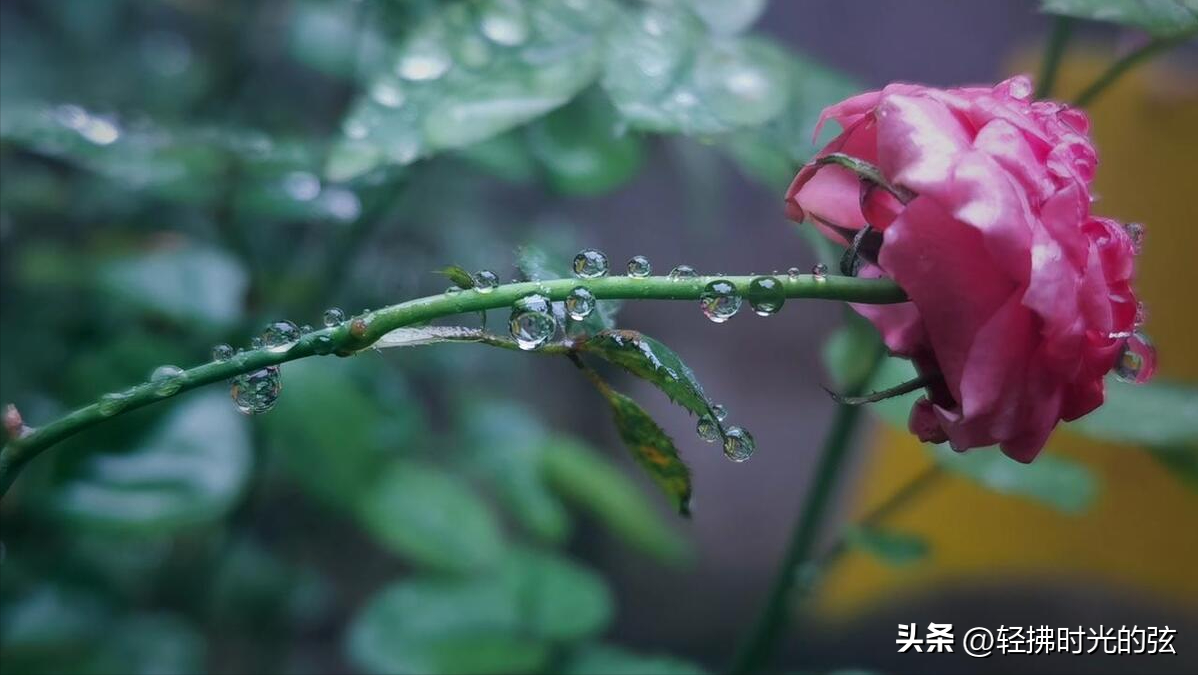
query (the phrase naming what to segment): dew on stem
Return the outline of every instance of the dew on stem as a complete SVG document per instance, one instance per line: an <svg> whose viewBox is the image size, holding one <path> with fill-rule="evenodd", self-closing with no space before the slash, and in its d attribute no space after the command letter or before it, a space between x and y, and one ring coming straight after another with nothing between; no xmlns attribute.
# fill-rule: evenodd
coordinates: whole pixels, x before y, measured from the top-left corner
<svg viewBox="0 0 1198 675"><path fill-rule="evenodd" d="M280 369L276 366L269 366L256 371L239 375L234 378L230 389L230 395L238 411L247 415L259 414L270 410L276 404L281 388Z"/></svg>
<svg viewBox="0 0 1198 675"><path fill-rule="evenodd" d="M234 353L235 353L233 347L228 344L222 343L216 345L212 348L211 355L213 361L218 362L225 361L233 357Z"/></svg>
<svg viewBox="0 0 1198 675"><path fill-rule="evenodd" d="M274 353L281 353L290 349L301 336L300 329L291 321L284 320L273 322L266 327L260 337L261 341L261 346Z"/></svg>
<svg viewBox="0 0 1198 675"><path fill-rule="evenodd" d="M801 273L800 269L796 267L790 267L787 271L788 278L792 281L796 281L799 277Z"/></svg>
<svg viewBox="0 0 1198 675"><path fill-rule="evenodd" d="M635 255L627 262L627 274L629 277L640 278L648 277L651 273L651 264L648 258L642 255Z"/></svg>
<svg viewBox="0 0 1198 675"><path fill-rule="evenodd" d="M499 286L500 280L497 274L490 270L485 269L477 272L473 277L475 288L479 293L489 293Z"/></svg>
<svg viewBox="0 0 1198 675"><path fill-rule="evenodd" d="M183 369L173 365L163 365L156 368L152 373L150 377L149 382L154 385L154 390L155 394L161 397L166 397L171 396L179 392L184 383L185 377Z"/></svg>
<svg viewBox="0 0 1198 675"><path fill-rule="evenodd" d="M668 275L668 278L675 281L694 278L698 276L697 272L693 267L683 264L673 268Z"/></svg>
<svg viewBox="0 0 1198 675"><path fill-rule="evenodd" d="M573 319L577 321L581 321L587 318L594 310L596 306L596 299L592 292L581 286L573 289L566 298L565 303L565 308L568 315Z"/></svg>
<svg viewBox="0 0 1198 675"><path fill-rule="evenodd" d="M575 275L580 278L589 279L602 277L607 275L609 270L608 257L603 253L595 249L584 249L577 254L573 261L572 268Z"/></svg>
<svg viewBox="0 0 1198 675"><path fill-rule="evenodd" d="M509 332L521 350L536 350L551 340L557 329L557 323L552 313L551 303L546 296L534 293L518 300L513 306L509 321Z"/></svg>
<svg viewBox="0 0 1198 675"><path fill-rule="evenodd" d="M716 323L723 323L737 313L740 308L742 300L734 284L726 279L718 279L707 284L700 298L701 307L705 315L712 321Z"/></svg>
<svg viewBox="0 0 1198 675"><path fill-rule="evenodd" d="M770 316L781 310L786 298L785 290L781 282L770 276L755 277L750 283L748 294L749 302L755 313L761 316Z"/></svg>
<svg viewBox="0 0 1198 675"><path fill-rule="evenodd" d="M339 308L333 307L325 310L322 316L322 322L325 327L331 328L337 326L345 320L345 313Z"/></svg>
<svg viewBox="0 0 1198 675"><path fill-rule="evenodd" d="M101 415L105 417L109 417L116 414L125 408L131 398L131 394L127 392L113 392L102 395L99 400L98 409Z"/></svg>
<svg viewBox="0 0 1198 675"><path fill-rule="evenodd" d="M827 280L828 272L828 266L823 263L818 263L813 266L811 272L816 282L823 282Z"/></svg>

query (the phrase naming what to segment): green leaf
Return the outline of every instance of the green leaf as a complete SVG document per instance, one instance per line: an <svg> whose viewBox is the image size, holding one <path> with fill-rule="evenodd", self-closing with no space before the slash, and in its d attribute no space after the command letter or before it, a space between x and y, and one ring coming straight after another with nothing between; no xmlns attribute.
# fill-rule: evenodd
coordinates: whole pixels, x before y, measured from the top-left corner
<svg viewBox="0 0 1198 675"><path fill-rule="evenodd" d="M53 490L51 507L63 520L84 527L151 534L217 521L236 505L247 483L251 462L250 440L245 421L222 394L211 390L194 394L171 409L139 446L122 453L99 453L86 457L67 480Z"/></svg>
<svg viewBox="0 0 1198 675"><path fill-rule="evenodd" d="M712 32L725 34L741 32L749 27L759 18L766 8L768 0L691 0L694 10L704 21Z"/></svg>
<svg viewBox="0 0 1198 675"><path fill-rule="evenodd" d="M843 536L850 545L862 550L886 564L896 566L908 565L926 558L930 550L930 545L925 539L917 535L872 527L850 526L845 531Z"/></svg>
<svg viewBox="0 0 1198 675"><path fill-rule="evenodd" d="M607 386L599 388L611 406L614 420L620 435L633 457L667 495L680 514L688 516L692 488L689 469L679 456L672 440L636 402Z"/></svg>
<svg viewBox="0 0 1198 675"><path fill-rule="evenodd" d="M439 273L447 277L457 288L464 289L469 289L474 287L475 283L473 275L462 267L455 265L451 265L439 270Z"/></svg>
<svg viewBox="0 0 1198 675"><path fill-rule="evenodd" d="M995 492L1023 497L1068 514L1080 514L1091 506L1099 490L1099 480L1089 468L1072 460L1047 453L1042 454L1031 464L1022 464L1005 456L996 448L982 448L956 453L945 445L931 446L934 459L946 469L968 478Z"/></svg>
<svg viewBox="0 0 1198 675"><path fill-rule="evenodd" d="M1180 447L1159 447L1150 449L1150 455L1189 489L1198 492L1198 444Z"/></svg>
<svg viewBox="0 0 1198 675"><path fill-rule="evenodd" d="M245 294L248 287L248 276L237 261L220 251L196 246L156 251L140 255L111 258L99 264L96 275L98 285L113 296L135 307L182 322L196 322L212 324L216 327L233 325L241 318Z"/></svg>
<svg viewBox="0 0 1198 675"><path fill-rule="evenodd" d="M392 400L382 401L378 393L370 390L366 364L324 359L304 359L287 364L282 370L282 381L286 391L270 414L260 416L278 457L288 474L310 493L335 506L353 509L397 451L405 449L421 432L423 422L418 402L403 395L402 390L396 388L398 374L388 374L393 387Z"/></svg>
<svg viewBox="0 0 1198 675"><path fill-rule="evenodd" d="M476 571L492 566L501 558L505 545L501 530L489 508L466 483L452 474L429 464L406 460L396 460L378 477L377 482L363 494L358 505L360 520L363 526L381 545L417 565L434 569L462 573Z"/></svg>
<svg viewBox="0 0 1198 675"><path fill-rule="evenodd" d="M541 469L547 438L547 434L541 423L522 406L514 402L497 398L487 398L459 403L457 428L461 430L466 458L464 464L479 477L492 483L504 504L531 533L547 541L561 542L570 531L569 517L564 507L549 489Z"/></svg>
<svg viewBox="0 0 1198 675"><path fill-rule="evenodd" d="M612 462L596 451L572 439L558 437L549 441L543 449L541 468L550 486L570 502L593 515L616 536L629 545L667 563L678 563L690 557L691 550L687 542L661 517L642 491Z"/></svg>
<svg viewBox="0 0 1198 675"><path fill-rule="evenodd" d="M464 579L414 578L397 583L376 594L354 620L347 634L347 648L351 661L371 673L417 672L424 673L499 673L539 671L548 659L550 642L579 639L602 631L612 618L612 599L601 579L592 572L561 557L525 549L515 549L495 573Z"/></svg>
<svg viewBox="0 0 1198 675"><path fill-rule="evenodd" d="M560 671L561 675L702 675L707 672L702 667L675 657L662 655L645 655L634 653L613 645L597 643L584 645L572 651Z"/></svg>
<svg viewBox="0 0 1198 675"><path fill-rule="evenodd" d="M651 3L621 13L609 36L602 84L617 108L632 127L652 131L707 135L764 123L782 112L789 97L787 54L768 41L752 38L730 38L710 35L701 20L681 2Z"/></svg>
<svg viewBox="0 0 1198 675"><path fill-rule="evenodd" d="M353 105L343 124L344 135L333 154L339 159L327 171L341 181L366 172L379 163L407 164L446 149L459 148L491 138L565 104L597 77L599 64L599 34L610 19L611 6L607 0L594 0L582 9L554 0L487 0L483 2L449 4L414 27L394 58L393 66L372 75L366 91ZM356 152L356 162L346 163L342 157Z"/></svg>
<svg viewBox="0 0 1198 675"><path fill-rule="evenodd" d="M1155 382L1147 385L1136 385L1120 382L1112 378L1106 382L1106 396L1102 406L1083 417L1064 426L1069 430L1106 441L1151 446L1166 446L1198 442L1198 388L1178 383Z"/></svg>
<svg viewBox="0 0 1198 675"><path fill-rule="evenodd" d="M1041 8L1043 12L1099 21L1111 22L1143 30L1157 37L1174 37L1198 30L1198 6L1191 0L1042 0Z"/></svg>
<svg viewBox="0 0 1198 675"><path fill-rule="evenodd" d="M599 96L589 95L580 98L527 127L528 147L546 172L550 185L559 192L574 195L593 195L609 191L634 177L642 165L643 153L638 138L618 130L618 119L610 104Z"/></svg>
<svg viewBox="0 0 1198 675"><path fill-rule="evenodd" d="M710 402L693 372L674 351L655 339L632 330L606 330L595 335L577 346L579 352L600 357L653 384L663 391L670 399L698 416L714 416Z"/></svg>

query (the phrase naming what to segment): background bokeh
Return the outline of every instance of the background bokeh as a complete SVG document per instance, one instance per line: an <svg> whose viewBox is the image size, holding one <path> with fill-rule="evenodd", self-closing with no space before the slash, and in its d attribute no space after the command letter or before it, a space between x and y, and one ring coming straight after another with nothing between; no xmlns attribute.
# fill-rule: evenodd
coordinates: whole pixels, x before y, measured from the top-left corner
<svg viewBox="0 0 1198 675"><path fill-rule="evenodd" d="M318 324L325 306L354 312L444 290L446 280L430 272L450 264L516 276L517 246L535 246L560 267L583 245L604 249L618 269L631 254L647 254L659 274L680 263L728 274L812 267L819 255L781 213L781 188L803 155L817 110L845 95L900 79L950 86L1035 71L1050 22L1035 2L695 1L701 16L684 20L663 4L666 30L601 37L600 3L528 2L561 10L525 36L500 21L489 36L431 30L443 13L485 12L496 3L151 0L0 2L0 400L15 403L31 425L145 378L159 364L197 365L218 341L243 346L270 319ZM625 452L600 395L564 360L456 343L286 364L278 407L258 417L238 417L220 386L202 389L88 430L32 464L0 505L0 664L5 672L452 672L479 668L584 672L719 671L756 615L795 518L834 406L819 386L836 382L821 354L845 318L834 303L791 301L778 316L712 324L690 303L626 303L618 321L671 345L759 445L751 461L735 465L694 436L694 420L649 384L609 373L672 436L693 473L693 517L683 520ZM953 468L883 523L898 545L854 548L821 573L777 662L789 672L860 668L885 672L1192 672L1198 665L1198 530L1195 330L1188 289L1196 284L1192 147L1198 147L1198 54L1191 43L1131 74L1090 109L1100 153L1099 212L1148 226L1139 282L1166 383L1143 395L1115 386L1107 415L1088 427L1058 431L1044 457L1026 469L989 455L967 466L922 447L890 424L909 402L884 406L860 440L825 540L938 460ZM896 623L975 625L1176 627L1176 657L896 655ZM674 77L714 110L644 105L656 82L622 80L641 59L713 41L755 55L785 114L738 104L683 67ZM1058 89L1066 99L1143 38L1141 32L1078 21ZM435 45L452 45L453 71L405 82L379 73L413 52L436 72ZM744 47L731 35L747 24L769 45ZM609 66L597 85L580 74ZM493 311L486 325L501 329L507 316Z"/></svg>

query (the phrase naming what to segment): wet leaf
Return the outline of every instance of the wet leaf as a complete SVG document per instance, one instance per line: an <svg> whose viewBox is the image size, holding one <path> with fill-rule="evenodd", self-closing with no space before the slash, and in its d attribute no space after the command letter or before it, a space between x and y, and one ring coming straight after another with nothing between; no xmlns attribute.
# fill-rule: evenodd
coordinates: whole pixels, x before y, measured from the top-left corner
<svg viewBox="0 0 1198 675"><path fill-rule="evenodd" d="M449 265L438 272L448 278L457 288L464 289L468 289L473 288L475 284L473 275L462 267L455 265Z"/></svg>
<svg viewBox="0 0 1198 675"><path fill-rule="evenodd" d="M450 342L469 342L482 340L487 337L486 332L480 329L460 326L422 326L418 327L404 327L395 329L381 336L372 346L377 349L420 346Z"/></svg>
<svg viewBox="0 0 1198 675"><path fill-rule="evenodd" d="M1097 476L1087 467L1073 460L1044 452L1033 463L1023 464L1006 457L996 448L977 448L958 454L945 445L930 446L936 461L946 469L968 478L995 492L1023 497L1068 514L1084 513L1093 503L1100 488Z"/></svg>
<svg viewBox="0 0 1198 675"><path fill-rule="evenodd" d="M679 563L690 557L691 551L686 541L665 522L640 488L636 485L615 465L600 453L572 439L558 437L546 442L541 459L541 469L550 486L571 503L591 514L616 536L629 545L666 563Z"/></svg>
<svg viewBox="0 0 1198 675"><path fill-rule="evenodd" d="M653 384L663 391L670 399L698 416L715 416L710 402L693 372L674 351L655 339L632 330L607 330L593 336L577 346L579 352L600 357Z"/></svg>
<svg viewBox="0 0 1198 675"><path fill-rule="evenodd" d="M1149 449L1149 454L1184 485L1192 491L1198 492L1198 444L1178 447L1158 447Z"/></svg>
<svg viewBox="0 0 1198 675"><path fill-rule="evenodd" d="M70 476L52 492L52 510L69 523L90 528L145 533L165 532L216 521L225 516L236 503L245 488L251 465L250 439L245 422L222 393L209 390L194 395L174 406L138 446L121 453L97 453L85 458Z"/></svg>
<svg viewBox="0 0 1198 675"><path fill-rule="evenodd" d="M546 172L550 185L559 192L575 195L591 195L609 191L633 178L641 167L643 156L640 142L635 136L619 132L617 116L609 103L596 95L586 95L529 126L526 133L530 150Z"/></svg>
<svg viewBox="0 0 1198 675"><path fill-rule="evenodd" d="M1172 37L1198 31L1198 6L1190 0L1042 0L1041 8L1045 13L1057 14L1092 20L1109 22L1143 30L1157 37Z"/></svg>
<svg viewBox="0 0 1198 675"><path fill-rule="evenodd" d="M489 507L469 486L456 476L430 464L409 460L394 460L362 497L358 505L358 514L363 527L383 546L418 566L460 573L477 571L496 564L504 553L505 544L501 529Z"/></svg>
<svg viewBox="0 0 1198 675"><path fill-rule="evenodd" d="M571 277L572 273L568 262L576 251L577 246L567 253L563 244L549 249L539 245L526 244L517 249L517 266L529 280L535 281ZM607 329L615 328L616 318L622 303L618 300L598 300L594 311L582 321L568 320L567 329L571 335L593 335Z"/></svg>
<svg viewBox="0 0 1198 675"><path fill-rule="evenodd" d="M707 671L700 666L672 656L638 654L613 645L598 643L580 646L571 652L560 672L563 675L703 675Z"/></svg>
<svg viewBox="0 0 1198 675"><path fill-rule="evenodd" d="M909 565L926 558L930 550L930 545L925 539L917 535L873 527L851 526L845 529L843 536L848 543L887 564L897 566Z"/></svg>
<svg viewBox="0 0 1198 675"><path fill-rule="evenodd" d="M333 154L339 160L327 172L343 181L365 172L381 163L406 164L441 151L481 142L562 106L597 77L599 65L599 35L609 21L612 9L608 0L592 0L583 8L553 0L514 2L510 0L487 0L475 3L447 5L418 24L399 48L390 66L370 76L365 91L352 106L342 125L344 134ZM342 161L348 154L356 155L358 162Z"/></svg>
<svg viewBox="0 0 1198 675"><path fill-rule="evenodd" d="M1110 378L1106 382L1106 396L1102 406L1083 417L1064 426L1068 430L1106 441L1151 446L1166 446L1198 442L1198 388L1178 383L1155 382L1147 385L1133 385Z"/></svg>
<svg viewBox="0 0 1198 675"><path fill-rule="evenodd" d="M704 21L709 27L712 32L725 34L741 32L749 27L759 18L766 8L768 0L691 0L694 10Z"/></svg>
<svg viewBox="0 0 1198 675"><path fill-rule="evenodd" d="M237 261L221 251L195 246L188 246L105 260L99 266L95 275L99 286L120 300L147 311L183 322L196 320L221 326L229 326L241 318L249 277Z"/></svg>

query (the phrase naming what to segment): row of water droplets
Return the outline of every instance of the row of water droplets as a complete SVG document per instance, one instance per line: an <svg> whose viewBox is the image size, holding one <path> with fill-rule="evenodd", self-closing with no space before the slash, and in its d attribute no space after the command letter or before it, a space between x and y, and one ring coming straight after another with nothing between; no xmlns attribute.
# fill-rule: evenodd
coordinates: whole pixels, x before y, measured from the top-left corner
<svg viewBox="0 0 1198 675"><path fill-rule="evenodd" d="M1132 331L1128 333L1113 334L1109 337L1123 340L1114 367L1114 374L1122 381L1137 384L1147 383L1153 376L1157 366L1156 350L1152 342L1142 330L1147 317L1145 306L1141 302L1137 304ZM1128 223L1124 227L1135 255L1142 252L1145 230L1141 223Z"/></svg>

